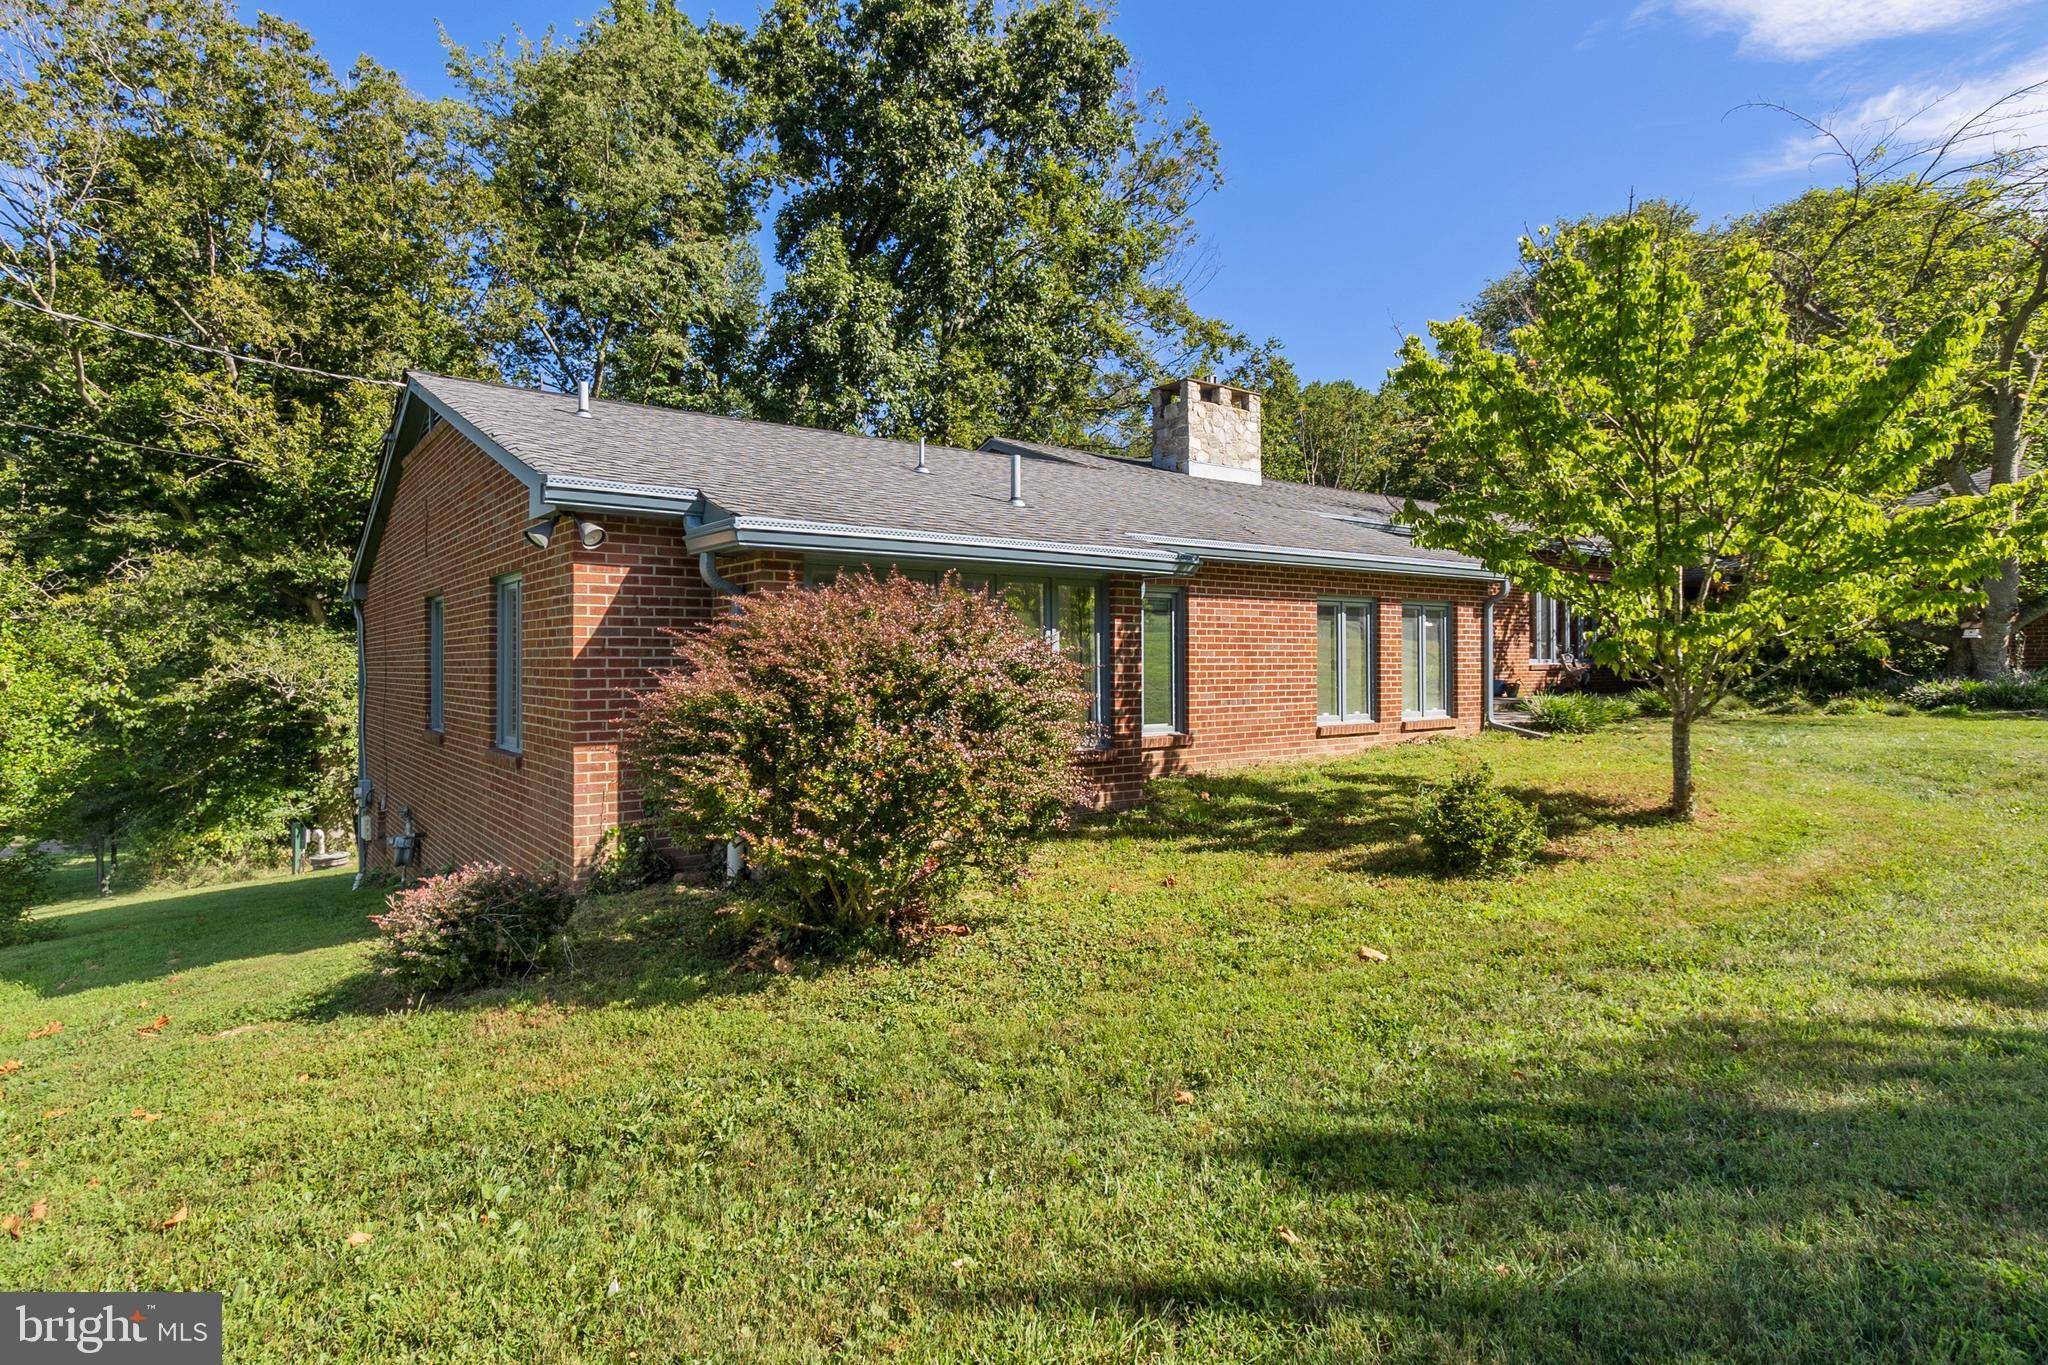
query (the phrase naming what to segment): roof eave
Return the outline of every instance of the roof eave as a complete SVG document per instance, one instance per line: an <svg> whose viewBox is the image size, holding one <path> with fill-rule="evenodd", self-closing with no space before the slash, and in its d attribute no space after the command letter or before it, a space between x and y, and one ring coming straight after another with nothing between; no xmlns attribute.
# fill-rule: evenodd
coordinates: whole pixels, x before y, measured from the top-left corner
<svg viewBox="0 0 2048 1365"><path fill-rule="evenodd" d="M1092 545L952 534L913 530L735 515L694 526L687 534L687 547L693 552L746 548L796 550L820 554L876 555L894 558L1034 567L1065 568L1159 576L1190 573L1200 562L1197 556L1167 549Z"/></svg>
<svg viewBox="0 0 2048 1365"><path fill-rule="evenodd" d="M1407 576L1498 582L1504 577L1476 561L1450 561L1364 553L1150 535L1140 535L1140 539L1159 546L1192 553L1202 560L1378 572Z"/></svg>

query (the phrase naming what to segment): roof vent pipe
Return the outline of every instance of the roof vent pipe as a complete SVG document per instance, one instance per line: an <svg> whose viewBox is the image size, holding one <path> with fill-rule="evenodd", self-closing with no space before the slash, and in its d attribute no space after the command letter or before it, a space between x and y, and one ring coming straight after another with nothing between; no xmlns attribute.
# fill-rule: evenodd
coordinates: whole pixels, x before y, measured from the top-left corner
<svg viewBox="0 0 2048 1365"><path fill-rule="evenodd" d="M1009 505L1016 507L1027 506L1022 494L1021 483L1022 477L1021 452L1013 448L1011 452L1010 489Z"/></svg>
<svg viewBox="0 0 2048 1365"><path fill-rule="evenodd" d="M579 380L577 384L577 416L587 419L590 415L590 385L588 380Z"/></svg>
<svg viewBox="0 0 2048 1365"><path fill-rule="evenodd" d="M926 439L920 435L918 446L918 461L914 472L920 474L929 474L930 470L927 464L926 455Z"/></svg>

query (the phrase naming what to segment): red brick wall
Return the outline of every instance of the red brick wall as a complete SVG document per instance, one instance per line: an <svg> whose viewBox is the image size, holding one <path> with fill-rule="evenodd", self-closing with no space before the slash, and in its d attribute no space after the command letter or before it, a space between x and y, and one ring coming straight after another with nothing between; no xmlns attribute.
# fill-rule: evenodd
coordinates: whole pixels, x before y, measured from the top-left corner
<svg viewBox="0 0 2048 1365"><path fill-rule="evenodd" d="M1187 732L1176 736L1143 736L1139 580L1111 579L1113 720L1111 747L1085 760L1103 803L1122 806L1139 800L1144 780L1165 774L1213 771L1262 762L1333 757L1390 742L1444 733L1473 734L1482 726L1481 604L1488 588L1484 583L1266 566L1210 564L1183 582L1188 594ZM1373 722L1319 727L1315 625L1317 601L1335 597L1377 601L1377 716ZM1407 722L1401 718L1403 602L1449 603L1452 608L1452 716Z"/></svg>
<svg viewBox="0 0 2048 1365"><path fill-rule="evenodd" d="M572 537L558 537L549 552L537 551L522 538L528 503L525 487L445 423L433 429L405 459L363 602L368 690L365 746L381 832L370 859L372 868L390 863L381 838L401 831L406 807L420 836L418 866L430 870L486 858L526 867L571 866L572 758L576 722L570 685L574 646L569 630ZM523 576L523 752L516 757L494 748L494 578L515 571ZM444 597L444 731L427 730L427 597Z"/></svg>
<svg viewBox="0 0 2048 1365"><path fill-rule="evenodd" d="M606 544L589 552L564 533L543 553L522 539L528 500L523 486L445 425L408 454L368 585L365 612L369 673L367 749L385 835L399 831L401 806L411 808L427 870L485 858L581 875L604 830L642 815L639 795L619 756L619 726L637 694L671 655L671 634L727 608L699 575L678 523L605 514ZM1108 579L1113 709L1111 747L1084 760L1102 802L1120 805L1137 801L1146 777L1337 755L1400 739L1478 731L1481 715L1481 582L1212 563L1181 583L1188 593L1187 733L1146 738L1141 729L1140 582L1128 576ZM1325 596L1378 601L1378 719L1368 723L1318 727L1315 606ZM1448 602L1453 607L1453 716L1424 722L1401 720L1403 602ZM515 758L492 747L492 579L510 571L525 576L525 751ZM427 732L425 600L436 592L445 597L445 731ZM800 578L801 561L790 554L721 555L720 573L748 591ZM372 847L372 867L389 863L382 843Z"/></svg>
<svg viewBox="0 0 2048 1365"><path fill-rule="evenodd" d="M2048 617L2041 617L2022 630L2020 646L2020 666L2030 670L2048 668Z"/></svg>
<svg viewBox="0 0 2048 1365"><path fill-rule="evenodd" d="M1531 593L1513 587L1495 609L1495 637L1494 674L1496 678L1514 684L1519 696L1549 690L1565 681L1571 670L1559 663L1537 663L1532 661L1533 639L1531 617Z"/></svg>

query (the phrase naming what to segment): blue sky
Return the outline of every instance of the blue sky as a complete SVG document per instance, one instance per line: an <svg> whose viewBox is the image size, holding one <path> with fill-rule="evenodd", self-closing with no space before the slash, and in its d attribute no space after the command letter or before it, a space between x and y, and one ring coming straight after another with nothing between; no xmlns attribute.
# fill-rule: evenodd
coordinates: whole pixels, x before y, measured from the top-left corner
<svg viewBox="0 0 2048 1365"><path fill-rule="evenodd" d="M1403 333L1459 311L1485 281L1514 265L1516 238L1527 228L1656 196L1683 200L1710 220L1752 211L1832 176L1785 116L1742 105L1772 100L1850 129L1878 130L1917 114L1912 131L1932 131L2014 88L2048 78L2048 0L1661 0L1536 4L1526 0L1289 0L1261 5L1204 0L1123 0L1113 25L1139 60L1138 79L1207 117L1222 146L1228 185L1200 206L1209 262L1199 304L1256 337L1278 336L1305 376L1378 382ZM598 0L359 0L347 5L271 0L262 6L308 27L337 68L364 51L427 90L446 89L435 20L465 45L483 43L514 28L573 27ZM751 19L751 3L717 8L725 20Z"/></svg>

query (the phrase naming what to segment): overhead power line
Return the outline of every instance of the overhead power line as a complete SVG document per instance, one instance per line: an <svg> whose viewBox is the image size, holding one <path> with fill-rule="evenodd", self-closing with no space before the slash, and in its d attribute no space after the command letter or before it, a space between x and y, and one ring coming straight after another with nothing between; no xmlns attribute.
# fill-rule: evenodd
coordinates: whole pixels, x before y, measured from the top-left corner
<svg viewBox="0 0 2048 1365"><path fill-rule="evenodd" d="M100 320L64 312L6 295L0 295L0 301L21 309L64 321L93 327L139 339L152 340L198 352L250 364L265 366L317 377L396 388L405 387L400 381L360 376L233 352L221 347L211 346L165 335L125 327Z"/></svg>
<svg viewBox="0 0 2048 1365"><path fill-rule="evenodd" d="M232 456L218 455L134 442L91 433L65 430L11 420L0 420L0 428L32 432L43 435L69 439L77 439L153 453L255 467L252 462Z"/></svg>

